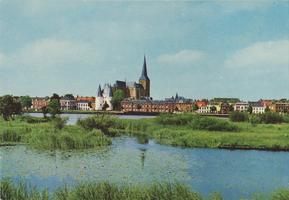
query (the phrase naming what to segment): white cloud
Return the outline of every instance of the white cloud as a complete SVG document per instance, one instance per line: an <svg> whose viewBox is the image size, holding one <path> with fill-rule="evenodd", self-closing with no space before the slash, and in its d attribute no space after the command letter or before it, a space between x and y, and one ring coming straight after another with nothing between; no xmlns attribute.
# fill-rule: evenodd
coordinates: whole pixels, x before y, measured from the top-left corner
<svg viewBox="0 0 289 200"><path fill-rule="evenodd" d="M158 60L158 61L167 63L178 64L190 64L200 60L200 59L204 57L204 53L200 51L187 50L183 50L178 53L174 54L168 54L162 55L157 58Z"/></svg>
<svg viewBox="0 0 289 200"><path fill-rule="evenodd" d="M253 45L243 49L237 51L229 56L229 57L225 63L225 67L238 68L254 69L265 70L271 68L284 68L288 70L289 64L289 40L284 40L280 41L258 42Z"/></svg>
<svg viewBox="0 0 289 200"><path fill-rule="evenodd" d="M65 40L47 39L43 39L27 45L26 47L19 52L7 58L6 64L9 63L9 67L18 67L22 66L28 68L44 68L59 67L63 65L79 63L86 65L92 65L100 62L101 60L100 52L91 45L86 43L74 42Z"/></svg>

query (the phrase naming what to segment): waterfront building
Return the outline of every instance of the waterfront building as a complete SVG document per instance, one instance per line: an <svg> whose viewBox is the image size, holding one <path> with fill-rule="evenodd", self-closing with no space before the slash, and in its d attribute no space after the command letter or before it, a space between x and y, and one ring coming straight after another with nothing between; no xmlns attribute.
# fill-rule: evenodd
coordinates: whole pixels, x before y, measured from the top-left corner
<svg viewBox="0 0 289 200"><path fill-rule="evenodd" d="M29 108L33 109L38 110L45 106L47 106L49 102L49 97L31 97L32 102L32 106Z"/></svg>
<svg viewBox="0 0 289 200"><path fill-rule="evenodd" d="M247 111L249 104L245 102L239 102L235 104L234 109L236 111L242 111L247 112Z"/></svg>
<svg viewBox="0 0 289 200"><path fill-rule="evenodd" d="M66 96L60 99L61 110L74 110L76 109L76 105L77 101L73 96Z"/></svg>
<svg viewBox="0 0 289 200"><path fill-rule="evenodd" d="M111 104L112 96L113 98L111 86L110 85L106 83L103 90L101 90L101 86L99 85L98 91L97 94L95 98L95 110L102 110L104 104L107 103L109 107L105 110L113 110L113 105Z"/></svg>
<svg viewBox="0 0 289 200"><path fill-rule="evenodd" d="M252 113L263 113L265 112L265 108L264 104L260 101L256 102L250 102L249 100L248 104L249 102L249 106L250 104L252 108Z"/></svg>
<svg viewBox="0 0 289 200"><path fill-rule="evenodd" d="M89 101L87 100L77 100L76 103L76 110L91 110L90 106L89 105Z"/></svg>
<svg viewBox="0 0 289 200"><path fill-rule="evenodd" d="M143 97L150 97L150 80L147 73L146 57L144 55L144 61L141 76L139 80L139 83L135 82L131 82L116 80L115 84L111 87L112 92L113 94L116 90L120 89L124 92L126 100L127 99L134 99L139 100Z"/></svg>
<svg viewBox="0 0 289 200"><path fill-rule="evenodd" d="M176 105L175 103L171 101L161 100L152 100L148 98L149 99L141 100L137 100L127 99L123 100L121 104L123 108L122 110L126 112L145 112L154 113L152 112L161 113L174 113Z"/></svg>

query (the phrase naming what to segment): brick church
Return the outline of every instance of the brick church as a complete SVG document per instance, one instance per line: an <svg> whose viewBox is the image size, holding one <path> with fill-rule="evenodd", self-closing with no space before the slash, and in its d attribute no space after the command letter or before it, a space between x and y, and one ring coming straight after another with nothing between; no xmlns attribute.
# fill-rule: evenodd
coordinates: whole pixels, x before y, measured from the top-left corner
<svg viewBox="0 0 289 200"><path fill-rule="evenodd" d="M129 82L116 80L115 84L112 86L111 87L112 93L119 89L123 90L126 99L133 99L138 100L142 98L143 97L150 97L150 79L148 78L147 71L146 58L144 55L144 60L141 77L140 76L139 83L133 82Z"/></svg>

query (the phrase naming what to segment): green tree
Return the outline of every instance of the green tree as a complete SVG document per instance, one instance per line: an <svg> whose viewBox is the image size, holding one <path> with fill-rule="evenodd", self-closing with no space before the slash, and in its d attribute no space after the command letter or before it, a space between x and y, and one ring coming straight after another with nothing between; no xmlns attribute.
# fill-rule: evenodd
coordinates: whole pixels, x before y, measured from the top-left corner
<svg viewBox="0 0 289 200"><path fill-rule="evenodd" d="M252 106L250 104L247 109L247 112L251 114L252 114Z"/></svg>
<svg viewBox="0 0 289 200"><path fill-rule="evenodd" d="M229 107L229 112L235 111L234 110L234 108L231 104Z"/></svg>
<svg viewBox="0 0 289 200"><path fill-rule="evenodd" d="M216 107L214 105L210 107L210 109L213 113L214 112L216 111Z"/></svg>
<svg viewBox="0 0 289 200"><path fill-rule="evenodd" d="M32 98L31 100L30 96L26 95L27 96L23 96L20 101L23 108L24 107L27 109L32 106Z"/></svg>
<svg viewBox="0 0 289 200"><path fill-rule="evenodd" d="M124 100L125 96L124 92L121 90L119 89L115 91L113 95L113 97L111 101L114 110L120 110L122 109L121 102Z"/></svg>
<svg viewBox="0 0 289 200"><path fill-rule="evenodd" d="M179 111L179 109L176 105L175 110L175 111Z"/></svg>
<svg viewBox="0 0 289 200"><path fill-rule="evenodd" d="M66 97L73 99L74 99L74 98L73 94L65 94L65 98Z"/></svg>
<svg viewBox="0 0 289 200"><path fill-rule="evenodd" d="M22 106L20 102L14 100L12 95L4 95L0 100L0 113L6 121L10 118L14 119L13 115L18 115L22 114Z"/></svg>
<svg viewBox="0 0 289 200"><path fill-rule="evenodd" d="M56 114L60 114L61 105L60 104L57 99L53 99L48 105L48 111L52 116L54 118Z"/></svg>
<svg viewBox="0 0 289 200"><path fill-rule="evenodd" d="M106 100L105 103L103 105L102 110L105 111L106 111L106 110L109 106Z"/></svg>
<svg viewBox="0 0 289 200"><path fill-rule="evenodd" d="M47 112L48 114L48 107L44 106L40 109L42 109L42 112L44 116L45 119L46 117Z"/></svg>
<svg viewBox="0 0 289 200"><path fill-rule="evenodd" d="M288 111L286 107L285 106L282 110L283 113L287 113Z"/></svg>
<svg viewBox="0 0 289 200"><path fill-rule="evenodd" d="M200 108L196 105L198 104L194 104L193 109L194 112Z"/></svg>
<svg viewBox="0 0 289 200"><path fill-rule="evenodd" d="M141 105L139 104L137 104L136 107L137 109L141 109Z"/></svg>
<svg viewBox="0 0 289 200"><path fill-rule="evenodd" d="M270 109L267 105L265 108L265 113L271 112L270 111Z"/></svg>
<svg viewBox="0 0 289 200"><path fill-rule="evenodd" d="M61 99L58 94L54 93L53 92L53 96L50 98L50 102L51 102L55 99L57 99L57 100L60 104L60 99Z"/></svg>

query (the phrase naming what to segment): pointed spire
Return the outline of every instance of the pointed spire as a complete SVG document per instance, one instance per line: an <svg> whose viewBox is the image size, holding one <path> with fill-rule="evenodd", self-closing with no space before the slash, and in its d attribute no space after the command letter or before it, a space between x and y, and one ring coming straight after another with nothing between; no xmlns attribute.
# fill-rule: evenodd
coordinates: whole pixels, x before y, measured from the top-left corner
<svg viewBox="0 0 289 200"><path fill-rule="evenodd" d="M112 93L111 86L109 86L109 92L108 97L113 97Z"/></svg>
<svg viewBox="0 0 289 200"><path fill-rule="evenodd" d="M97 92L97 97L102 97L101 88L100 84L99 83L98 94Z"/></svg>
<svg viewBox="0 0 289 200"><path fill-rule="evenodd" d="M147 73L146 58L144 54L144 62L141 76L139 80L149 80L148 75L147 77Z"/></svg>

